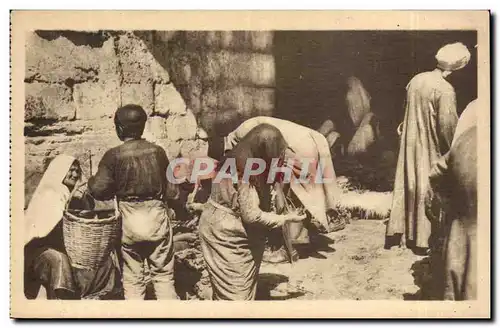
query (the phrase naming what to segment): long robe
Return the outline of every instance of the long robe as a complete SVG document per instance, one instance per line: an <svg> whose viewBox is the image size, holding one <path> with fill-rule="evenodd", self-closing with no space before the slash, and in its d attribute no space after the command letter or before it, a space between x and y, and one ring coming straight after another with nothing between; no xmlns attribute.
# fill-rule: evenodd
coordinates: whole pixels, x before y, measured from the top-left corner
<svg viewBox="0 0 500 328"><path fill-rule="evenodd" d="M449 151L457 122L456 97L453 87L442 76L439 70L417 74L410 82L407 87L406 110L401 138L395 181L391 213L386 233L388 247L400 242L399 237L406 235L406 244L410 247L428 248L431 231L431 223L427 218L425 212L425 197L429 181L429 173L431 168L441 156Z"/></svg>
<svg viewBox="0 0 500 328"><path fill-rule="evenodd" d="M477 101L473 101L469 104L460 117L453 139L451 149L433 168L430 178L431 193L427 196L439 199L441 209L445 214L445 222L441 222L444 244L443 254L437 254L439 262L443 264L443 269L439 269L438 274L445 273L439 282L443 287L443 298L447 300L454 300L475 299L477 295L477 246L476 242L477 224L477 126L476 108Z"/></svg>
<svg viewBox="0 0 500 328"><path fill-rule="evenodd" d="M444 300L472 300L477 298L477 241L476 237L477 231L477 128L472 128L463 132L452 145L448 160L448 176L446 181L449 185L451 222L445 250L445 271Z"/></svg>
<svg viewBox="0 0 500 328"><path fill-rule="evenodd" d="M324 178L328 180L323 183L299 183L291 182L290 187L294 193L303 205L311 214L321 224L328 230L327 210L335 209L340 193L336 180L336 176L327 140L321 133L293 122L272 117L263 116L259 116L247 120L226 137L226 149L232 149L251 129L260 124L269 124L279 129L288 145L288 151L286 156L289 161L294 163L293 173L296 178L299 177L301 168L300 163L301 158L309 158L322 163L322 173Z"/></svg>

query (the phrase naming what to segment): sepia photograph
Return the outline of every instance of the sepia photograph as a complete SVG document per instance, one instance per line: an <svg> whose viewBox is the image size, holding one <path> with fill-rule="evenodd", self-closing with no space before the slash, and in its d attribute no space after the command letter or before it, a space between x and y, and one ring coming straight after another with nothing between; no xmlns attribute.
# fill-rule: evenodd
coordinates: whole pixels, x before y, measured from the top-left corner
<svg viewBox="0 0 500 328"><path fill-rule="evenodd" d="M11 13L12 42L11 169L11 316L16 318L207 317L305 318L310 317L490 317L490 115L489 12L302 12L45 12L15 11Z"/></svg>

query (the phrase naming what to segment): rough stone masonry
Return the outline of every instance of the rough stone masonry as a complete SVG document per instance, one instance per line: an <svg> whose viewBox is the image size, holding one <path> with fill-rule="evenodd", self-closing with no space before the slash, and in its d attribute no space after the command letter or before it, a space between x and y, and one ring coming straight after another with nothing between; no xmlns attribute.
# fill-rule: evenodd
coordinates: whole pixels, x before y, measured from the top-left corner
<svg viewBox="0 0 500 328"><path fill-rule="evenodd" d="M223 122L228 129L233 128L243 119L258 115L272 115L274 108L274 88L275 82L274 59L272 53L273 33L264 31L66 31L37 31L29 34L26 45L25 96L25 204L27 204L46 167L52 158L61 153L71 154L79 159L86 175L94 173L104 152L120 142L116 136L112 118L117 107L129 103L136 103L144 107L150 116L146 128L145 137L165 148L170 159L182 156L191 158L206 155L208 135L221 132L214 130L215 122Z"/></svg>

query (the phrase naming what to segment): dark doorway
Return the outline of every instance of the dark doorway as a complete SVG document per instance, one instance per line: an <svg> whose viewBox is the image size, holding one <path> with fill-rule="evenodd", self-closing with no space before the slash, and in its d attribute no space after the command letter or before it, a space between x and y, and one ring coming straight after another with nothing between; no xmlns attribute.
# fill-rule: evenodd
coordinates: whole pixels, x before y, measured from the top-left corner
<svg viewBox="0 0 500 328"><path fill-rule="evenodd" d="M361 157L340 156L335 158L336 173L347 177L359 188L377 191L392 191L399 148L399 138L395 130L404 117L404 105L407 84L417 73L432 70L436 67L435 56L440 47L448 43L463 42L471 52L471 60L465 68L453 73L449 79L457 94L457 109L459 115L468 103L477 97L477 54L476 49L477 35L476 31L280 31L275 33L276 91L276 107L275 116L296 122L317 130L327 118L334 122L342 144L347 145L356 131L348 115L345 101L347 92L347 77L352 76L359 78L371 97L371 110L377 118L379 133L376 143Z"/></svg>
<svg viewBox="0 0 500 328"><path fill-rule="evenodd" d="M435 55L438 49L445 44L458 41L463 43L470 49L472 56L470 63L464 69L452 74L450 81L455 86L459 114L477 95L477 58L475 48L477 37L476 31L277 31L275 35L276 81L276 116L294 121L316 129L327 119L334 119L340 128L349 129L345 102L346 88L346 79L352 75L357 76L362 82L372 98L372 109L384 122L387 129L395 129L404 116L405 87L411 78L418 73L436 68Z"/></svg>

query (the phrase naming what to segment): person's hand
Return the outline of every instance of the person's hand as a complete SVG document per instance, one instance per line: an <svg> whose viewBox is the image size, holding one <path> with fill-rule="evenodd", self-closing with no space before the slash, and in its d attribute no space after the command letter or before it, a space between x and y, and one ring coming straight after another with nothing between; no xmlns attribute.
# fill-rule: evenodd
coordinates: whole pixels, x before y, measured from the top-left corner
<svg viewBox="0 0 500 328"><path fill-rule="evenodd" d="M84 197L85 197L87 189L87 181L85 181L79 180L74 187L74 190L72 194L72 197L77 199L81 199Z"/></svg>
<svg viewBox="0 0 500 328"><path fill-rule="evenodd" d="M190 214L197 214L202 212L203 210L204 204L202 203L192 202L194 203L188 203L186 206L186 208Z"/></svg>
<svg viewBox="0 0 500 328"><path fill-rule="evenodd" d="M398 125L397 129L397 133L399 137L400 135L400 138L403 132L403 126L404 122L402 122Z"/></svg>
<svg viewBox="0 0 500 328"><path fill-rule="evenodd" d="M307 217L308 216L304 213L297 211L293 211L287 214L286 215L285 221L290 222L300 222L306 219Z"/></svg>
<svg viewBox="0 0 500 328"><path fill-rule="evenodd" d="M433 221L438 222L439 220L441 209L442 204L438 194L434 193L433 188L429 187L426 193L424 200L424 205L425 213L427 217L431 222Z"/></svg>

